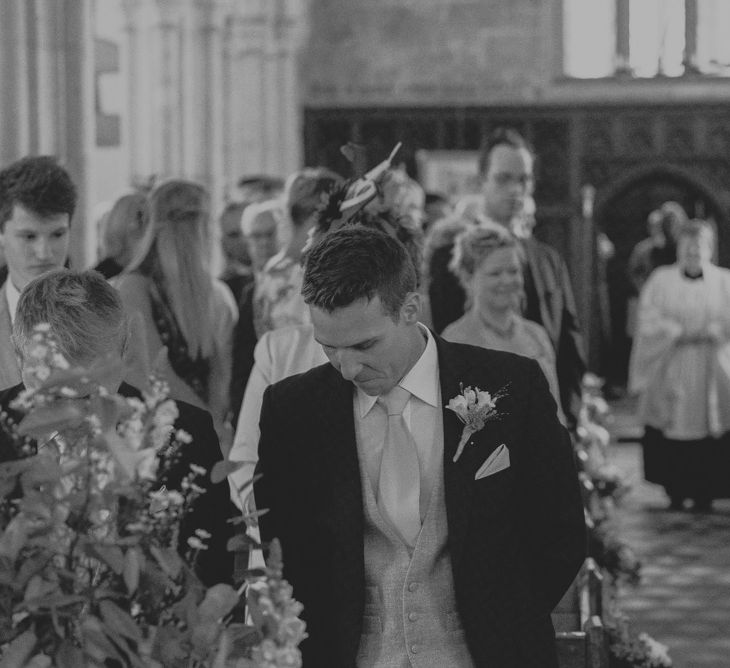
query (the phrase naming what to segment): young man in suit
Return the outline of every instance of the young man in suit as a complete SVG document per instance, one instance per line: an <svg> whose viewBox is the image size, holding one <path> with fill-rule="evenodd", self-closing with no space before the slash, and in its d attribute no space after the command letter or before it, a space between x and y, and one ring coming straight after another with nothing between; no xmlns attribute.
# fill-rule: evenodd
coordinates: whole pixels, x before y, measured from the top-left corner
<svg viewBox="0 0 730 668"><path fill-rule="evenodd" d="M8 267L8 275L0 287L0 391L20 382L20 367L11 341L12 325L20 293L29 281L50 270L64 266L68 253L70 222L76 206L76 190L67 172L50 156L33 156L19 160L0 171L0 244Z"/></svg>
<svg viewBox="0 0 730 668"><path fill-rule="evenodd" d="M346 228L328 235L311 250L306 262L302 293L311 310L315 339L322 345L330 363L270 386L263 397L258 471L264 475L255 485L256 506L270 510L259 519L263 539L281 539L285 573L303 607L309 637L302 645L305 668L444 667L548 668L557 665L550 613L578 571L585 554L584 518L570 441L556 414L556 406L537 363L515 355L445 342L420 324L421 298L416 289L416 270L404 247L389 235L370 229ZM494 416L468 438L462 453L456 457L464 426L447 404L469 387L498 395Z"/></svg>
<svg viewBox="0 0 730 668"><path fill-rule="evenodd" d="M13 331L23 368L23 380L33 387L34 377L28 370L28 355L31 351L30 339L37 325L46 323L59 345L59 351L71 365L90 368L108 361L99 380L107 390L124 396L141 398L140 390L122 381L119 362L123 361L128 344L128 324L118 292L95 271L78 272L61 269L49 272L29 283L20 296ZM238 513L230 500L227 482L212 484L207 475L195 481L207 490L194 503L181 528L178 547L182 555L187 551L187 540L197 528L207 530L211 535L207 550L201 551L196 566L196 573L206 585L232 581L233 558L226 545L232 534L231 524L226 520ZM178 489L183 477L190 472L190 464L195 464L209 471L220 458L220 447L210 414L196 407L177 400L178 415L173 430L183 430L191 436L191 442L183 444L177 458L156 481L170 489ZM0 409L16 424L24 416L10 406L25 386L23 382L0 393ZM0 423L0 461L17 457L7 424Z"/></svg>

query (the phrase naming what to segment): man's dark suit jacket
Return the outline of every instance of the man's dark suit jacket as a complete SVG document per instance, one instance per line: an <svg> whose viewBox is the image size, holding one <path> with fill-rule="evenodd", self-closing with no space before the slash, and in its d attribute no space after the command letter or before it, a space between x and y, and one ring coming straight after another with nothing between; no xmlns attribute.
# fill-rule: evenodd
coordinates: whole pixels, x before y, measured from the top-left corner
<svg viewBox="0 0 730 668"><path fill-rule="evenodd" d="M531 237L521 242L526 257L525 284L526 301L524 314L526 318L543 325L556 351L556 367L562 406L571 423L576 416L581 393L581 382L586 369L586 360L582 336L580 331L573 292L566 265L559 253L549 245Z"/></svg>
<svg viewBox="0 0 730 668"><path fill-rule="evenodd" d="M205 585L210 586L219 582L231 583L233 571L233 554L227 551L227 541L232 535L232 525L226 521L238 513L230 500L230 490L226 481L213 485L208 475L197 478L196 483L207 490L196 501L183 522L180 533L179 552L184 555L188 550L187 539L194 534L195 529L204 529L212 535L207 541L208 549L200 552L196 572ZM172 490L179 489L182 478L190 472L190 464L195 464L209 471L216 462L222 458L219 443L210 414L206 411L181 401L175 401L179 414L174 424L175 430L182 429L192 437L192 443L182 445L180 458L171 465L166 475L158 476L158 483ZM0 410L6 412L11 421L17 424L23 418L23 414L10 408L10 404L25 387L19 384L0 393ZM15 457L10 438L0 423L0 462ZM141 397L141 392L123 382L117 393L126 397Z"/></svg>
<svg viewBox="0 0 730 668"><path fill-rule="evenodd" d="M496 404L502 415L473 436L457 463L452 461L463 427L455 413L444 408L444 480L450 551L458 609L475 665L504 668L557 667L553 629L550 614L579 569L585 554L584 517L570 439L556 418L556 407L538 363L520 356L452 343L436 337L443 404L460 393L460 384L495 392L506 386L506 396ZM349 668L355 666L364 609L364 515L353 412L353 386L328 364L269 386L263 400L258 472L264 475L255 485L256 506L270 511L259 519L264 541L277 536L282 542L285 577L293 584L295 597L303 603L309 637L302 645L305 668ZM476 481L476 472L491 452L504 442L510 450L511 467Z"/></svg>

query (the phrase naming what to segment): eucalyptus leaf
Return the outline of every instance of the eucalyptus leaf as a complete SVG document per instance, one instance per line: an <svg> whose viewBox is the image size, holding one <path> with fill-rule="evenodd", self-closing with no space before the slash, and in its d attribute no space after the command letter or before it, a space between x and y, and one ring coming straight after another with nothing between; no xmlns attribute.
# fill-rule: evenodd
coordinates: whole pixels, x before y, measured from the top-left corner
<svg viewBox="0 0 730 668"><path fill-rule="evenodd" d="M136 548L129 548L125 554L124 560L123 575L124 581L130 594L133 594L136 590L139 584L141 561L141 556L139 550Z"/></svg>
<svg viewBox="0 0 730 668"><path fill-rule="evenodd" d="M130 615L108 599L99 602L99 608L103 620L106 626L114 630L125 637L137 642L142 641L142 636L139 628Z"/></svg>
<svg viewBox="0 0 730 668"><path fill-rule="evenodd" d="M176 550L172 548L159 548L155 546L151 546L150 551L160 566L172 579L176 579L179 575L183 565L182 560Z"/></svg>
<svg viewBox="0 0 730 668"><path fill-rule="evenodd" d="M251 549L261 549L261 545L258 541L246 534L236 534L227 541L227 551L238 552L247 551Z"/></svg>
<svg viewBox="0 0 730 668"><path fill-rule="evenodd" d="M68 640L64 640L54 657L57 668L77 668L84 665L84 655L82 651L71 642Z"/></svg>
<svg viewBox="0 0 730 668"><path fill-rule="evenodd" d="M198 607L198 615L201 620L217 620L225 616L231 611L238 601L238 594L230 585L219 583L208 589L202 602Z"/></svg>
<svg viewBox="0 0 730 668"><path fill-rule="evenodd" d="M4 649L0 663L0 668L23 668L27 660L35 649L37 638L31 629L18 636Z"/></svg>
<svg viewBox="0 0 730 668"><path fill-rule="evenodd" d="M109 545L95 544L91 543L86 546L85 552L89 555L108 565L116 574L122 574L125 566L125 556L121 548L116 545Z"/></svg>
<svg viewBox="0 0 730 668"><path fill-rule="evenodd" d="M222 482L232 473L238 470L248 462L242 461L220 460L214 464L210 472L210 479L215 484Z"/></svg>
<svg viewBox="0 0 730 668"><path fill-rule="evenodd" d="M86 417L86 412L81 401L77 399L69 399L67 400L59 400L47 406L37 406L21 420L18 426L18 434L25 436L29 436L36 439L41 439L56 431L61 432L68 429L79 427Z"/></svg>

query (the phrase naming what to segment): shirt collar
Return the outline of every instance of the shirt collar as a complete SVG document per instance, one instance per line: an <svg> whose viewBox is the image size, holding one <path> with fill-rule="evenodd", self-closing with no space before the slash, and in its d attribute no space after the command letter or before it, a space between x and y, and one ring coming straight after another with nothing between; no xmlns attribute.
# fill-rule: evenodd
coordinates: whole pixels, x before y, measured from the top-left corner
<svg viewBox="0 0 730 668"><path fill-rule="evenodd" d="M20 296L20 292L14 285L9 275L6 281L6 291L8 307L11 321L11 324L14 324L18 301Z"/></svg>
<svg viewBox="0 0 730 668"><path fill-rule="evenodd" d="M426 337L426 346L420 357L409 371L398 384L425 403L433 407L439 407L439 388L438 355L435 341L429 329L420 323L417 324ZM369 395L356 387L359 415L361 419L367 415L377 401L378 397Z"/></svg>

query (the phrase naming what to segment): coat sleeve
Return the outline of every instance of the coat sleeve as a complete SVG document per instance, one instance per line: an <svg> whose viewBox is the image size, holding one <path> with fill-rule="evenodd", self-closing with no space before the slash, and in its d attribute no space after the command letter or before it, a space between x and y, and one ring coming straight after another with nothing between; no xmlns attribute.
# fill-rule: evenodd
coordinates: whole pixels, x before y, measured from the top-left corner
<svg viewBox="0 0 730 668"><path fill-rule="evenodd" d="M582 378L586 370L586 359L583 338L580 328L574 296L566 264L559 257L557 271L563 297L563 309L560 315L561 320L560 337L556 354L556 367L560 389L562 407L570 424L575 422L577 402L580 398Z"/></svg>
<svg viewBox="0 0 730 668"><path fill-rule="evenodd" d="M570 585L586 556L586 535L584 513L571 441L568 433L557 420L554 403L546 379L536 362L531 361L530 366L526 421L526 452L523 456L523 489L524 515L527 519L526 535L534 560L531 565L533 590L546 611L552 610Z"/></svg>

